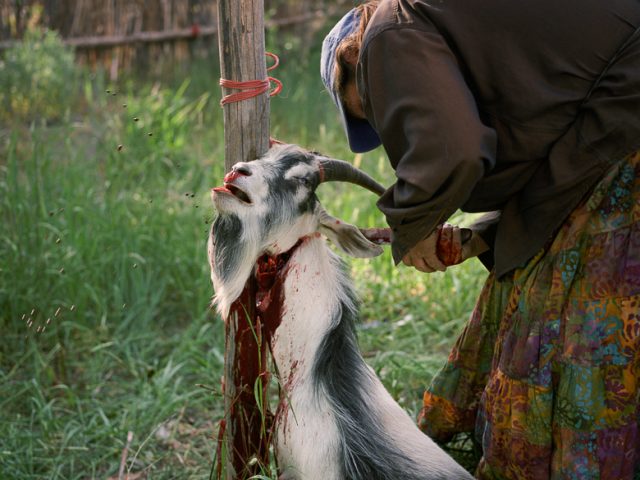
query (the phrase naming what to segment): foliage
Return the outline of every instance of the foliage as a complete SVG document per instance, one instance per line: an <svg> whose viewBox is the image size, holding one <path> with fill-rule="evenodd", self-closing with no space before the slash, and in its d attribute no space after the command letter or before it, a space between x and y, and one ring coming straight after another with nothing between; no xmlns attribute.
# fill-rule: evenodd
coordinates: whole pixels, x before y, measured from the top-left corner
<svg viewBox="0 0 640 480"><path fill-rule="evenodd" d="M76 478L86 475L102 477L117 460L128 430L165 445L157 430L170 430L172 443L183 431L199 433L198 441L207 447L190 456L205 470L213 448L209 437L201 434L204 424L208 433L214 429L209 415L192 417L192 404L207 403L211 393L193 385L209 381L208 376L195 376L194 371L219 371L222 353L207 307L211 294L204 246L209 212L199 209L203 163L173 167L168 175L166 163L151 154L138 160L128 152L144 152L149 137L139 131L139 139L116 121L120 113L108 113L106 122L101 116L91 120L94 124L72 125L10 134L4 141L6 162L0 171L0 208L3 230L0 234L0 325L4 341L0 346L0 399L2 412L10 412L11 422L2 424L0 478ZM162 118L175 102L173 97L164 104ZM176 144L166 140L166 152L176 152ZM118 152L117 145L125 137L129 147ZM187 114L185 122L194 127L193 116ZM87 452L96 454L86 463ZM180 123L174 117L165 121Z"/></svg>
<svg viewBox="0 0 640 480"><path fill-rule="evenodd" d="M53 31L30 29L25 34L24 40L8 49L0 63L0 123L21 122L42 119L56 120L64 117L69 107L69 99L74 97L78 70L74 63L73 50L65 46L59 36Z"/></svg>
<svg viewBox="0 0 640 480"><path fill-rule="evenodd" d="M223 174L223 132L219 107L202 85L210 89L211 79L195 78L178 86L129 82L108 86L100 75L85 79L82 91L91 110L79 120L61 122L53 126L15 124L0 133L0 323L3 338L0 347L0 479L39 479L117 478L129 431L134 433L123 468L139 478L204 478L209 474L215 450L216 423L224 415L219 389L223 358L222 324L208 308L211 294L205 242L212 213L208 189L220 182ZM347 261L363 301L360 341L367 359L396 398L415 416L423 389L438 368L472 308L483 274L478 262L469 262L441 274L426 275L394 265L388 252L376 259ZM391 183L392 174L381 151L355 157L348 153L328 96L323 94L314 71L289 73L284 60L278 77L285 78L285 95L272 101L272 129L276 136L357 163L383 183ZM382 226L383 220L370 193L337 184L323 185L317 194L330 213L362 226Z"/></svg>

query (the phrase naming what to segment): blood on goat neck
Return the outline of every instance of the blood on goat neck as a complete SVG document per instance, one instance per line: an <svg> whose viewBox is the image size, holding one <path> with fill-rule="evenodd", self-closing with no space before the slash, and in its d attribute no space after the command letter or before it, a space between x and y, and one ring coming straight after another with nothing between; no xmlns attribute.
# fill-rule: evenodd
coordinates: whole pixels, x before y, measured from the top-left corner
<svg viewBox="0 0 640 480"><path fill-rule="evenodd" d="M256 307L258 318L264 329L264 333L267 341L270 341L272 337L279 325L282 317L284 300L284 294L283 285L286 278L286 269L288 269L288 263L295 250L304 242L307 237L303 237L297 241L292 248L285 252L275 255L271 255L265 254L258 258L255 276L257 284L256 301Z"/></svg>

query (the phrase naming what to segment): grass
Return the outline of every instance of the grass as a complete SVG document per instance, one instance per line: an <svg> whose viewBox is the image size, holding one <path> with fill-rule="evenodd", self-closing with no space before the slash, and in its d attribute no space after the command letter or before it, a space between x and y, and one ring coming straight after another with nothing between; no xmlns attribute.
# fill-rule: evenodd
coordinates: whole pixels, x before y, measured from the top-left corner
<svg viewBox="0 0 640 480"><path fill-rule="evenodd" d="M133 433L124 470L134 478L208 478L214 453L217 422L223 414L219 389L223 358L223 327L208 306L212 294L205 248L206 233L213 214L208 192L223 176L223 129L214 76L209 80L186 73L177 82L128 81L108 86L100 75L85 78L79 93L69 92L78 107L61 121L9 125L0 130L0 377L0 479L62 479L117 478L129 431ZM484 273L475 260L440 274L426 275L394 265L388 251L377 259L348 263L362 299L361 345L366 357L391 392L413 416L418 412L424 387L442 363L473 306ZM272 130L275 137L356 162L383 183L392 183L393 175L381 150L355 158L349 153L328 96L324 95L312 64L307 74L283 60L278 75L285 81L285 95L272 101ZM322 186L318 194L330 213L362 226L383 226L383 220L370 193L338 184Z"/></svg>

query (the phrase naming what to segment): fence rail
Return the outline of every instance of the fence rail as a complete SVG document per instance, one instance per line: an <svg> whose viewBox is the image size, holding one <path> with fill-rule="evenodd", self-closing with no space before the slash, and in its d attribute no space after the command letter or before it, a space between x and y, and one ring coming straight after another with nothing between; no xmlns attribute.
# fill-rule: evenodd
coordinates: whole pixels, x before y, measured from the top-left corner
<svg viewBox="0 0 640 480"><path fill-rule="evenodd" d="M29 29L40 27L56 31L67 45L74 47L77 61L92 69L105 68L111 80L116 80L120 72L135 68L155 73L161 73L181 62L197 58L210 58L217 55L216 43L209 40L218 33L217 0L0 0L0 56L9 48L17 44ZM317 34L325 27L326 21L353 6L355 0L264 0L265 28L274 34L268 37L280 45L271 45L272 49L293 42L298 58L305 58L317 40Z"/></svg>
<svg viewBox="0 0 640 480"><path fill-rule="evenodd" d="M62 41L68 45L77 48L89 48L112 47L142 43L150 43L194 39L200 37L215 36L218 32L218 27L214 25L203 25L193 24L191 27L164 31L142 31L129 34L75 37L66 38ZM265 28L271 28L286 27L326 18L326 12L318 10L307 14L293 16L288 18L273 19L265 21ZM20 41L11 39L0 41L0 50L9 48Z"/></svg>

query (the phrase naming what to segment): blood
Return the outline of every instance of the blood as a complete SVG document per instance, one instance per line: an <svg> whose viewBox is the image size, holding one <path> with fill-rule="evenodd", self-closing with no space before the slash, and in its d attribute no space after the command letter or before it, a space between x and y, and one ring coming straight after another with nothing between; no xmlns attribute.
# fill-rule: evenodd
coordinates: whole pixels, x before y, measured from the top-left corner
<svg viewBox="0 0 640 480"><path fill-rule="evenodd" d="M249 278L241 295L231 306L226 327L227 329L226 341L229 342L229 319L236 319L237 325L234 347L226 346L225 352L234 352L234 358L225 359L225 365L232 365L234 390L228 394L235 395L228 416L230 421L225 424L227 435L231 436L234 453L233 465L240 478L246 478L259 473L259 465L269 465L269 445L272 435L272 428L268 428L265 436L262 422L269 423L267 386L269 377L267 354L269 345L282 318L284 305L284 285L289 269L289 261L293 253L306 240L302 238L291 249L278 255L262 255L257 261L254 276ZM254 386L258 378L262 379L262 391L263 405L258 407L254 393ZM259 460L256 464L247 461L254 456Z"/></svg>
<svg viewBox="0 0 640 480"><path fill-rule="evenodd" d="M225 353L233 352L233 358L225 358L225 365L230 365L232 370L233 388L224 385L225 394L233 397L226 422L221 427L225 429L220 435L226 435L230 440L233 451L233 466L240 479L260 474L259 465L269 465L269 446L273 433L273 417L269 411L267 389L270 374L268 369L267 354L270 344L282 318L284 306L284 283L290 268L289 261L294 252L307 238L300 239L289 251L276 255L262 255L256 262L255 274L249 278L241 294L231 305L230 312L225 322L226 336ZM263 405L257 405L254 387L259 378L261 382ZM231 322L234 318L237 325L232 347L230 331ZM253 457L257 458L259 462L248 462Z"/></svg>
<svg viewBox="0 0 640 480"><path fill-rule="evenodd" d="M267 341L270 342L282 319L284 300L284 282L290 269L289 261L293 253L302 243L305 239L300 239L292 248L285 252L275 255L271 255L265 254L258 258L256 268L255 276L258 287L256 294L256 308L258 312L258 318L263 326L263 332Z"/></svg>
<svg viewBox="0 0 640 480"><path fill-rule="evenodd" d="M226 423L225 419L221 419L219 423L216 452L216 459L215 464L216 476L217 480L222 478L222 451L223 443L226 427Z"/></svg>
<svg viewBox="0 0 640 480"><path fill-rule="evenodd" d="M232 398L227 418L225 435L229 440L233 450L231 462L240 479L259 474L259 464L268 464L268 443L262 435L262 415L265 405L257 405L254 390L255 381L259 378L266 363L266 350L254 333L256 326L255 304L253 301L257 287L255 279L251 277L247 282L242 293L231 306L230 311L225 323L225 364L226 374L234 385L224 385L225 396ZM248 459L254 456L259 460L256 465L249 465ZM234 338L230 333L233 324L237 325ZM263 384L263 393L266 394L266 384Z"/></svg>
<svg viewBox="0 0 640 480"><path fill-rule="evenodd" d="M445 228L440 228L438 232L438 237L436 245L436 253L439 259L447 266L456 265L462 261L462 242L456 240L453 236L453 230Z"/></svg>

